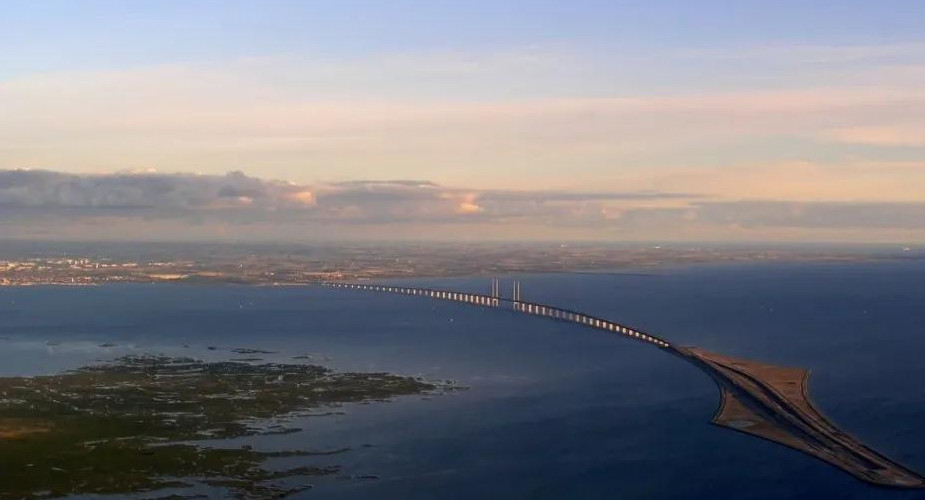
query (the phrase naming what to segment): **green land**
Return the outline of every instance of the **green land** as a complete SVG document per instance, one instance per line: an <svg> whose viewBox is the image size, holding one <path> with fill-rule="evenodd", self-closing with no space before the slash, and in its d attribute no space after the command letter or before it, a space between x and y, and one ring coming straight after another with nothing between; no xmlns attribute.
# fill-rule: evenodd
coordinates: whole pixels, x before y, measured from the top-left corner
<svg viewBox="0 0 925 500"><path fill-rule="evenodd" d="M295 450L258 451L250 446L216 447L216 441L263 434L295 431L277 423L297 413L353 402L378 401L404 395L440 392L448 388L413 378L381 373L338 373L324 367L302 364L255 364L229 361L205 362L187 358L132 356L51 376L0 378L0 499L41 499L86 494L144 494L144 498L192 498L208 489L220 488L224 495L247 499L280 498L311 488L310 478L339 473L337 464L302 466L279 469L268 464L274 458L335 454L344 450L322 451Z"/></svg>

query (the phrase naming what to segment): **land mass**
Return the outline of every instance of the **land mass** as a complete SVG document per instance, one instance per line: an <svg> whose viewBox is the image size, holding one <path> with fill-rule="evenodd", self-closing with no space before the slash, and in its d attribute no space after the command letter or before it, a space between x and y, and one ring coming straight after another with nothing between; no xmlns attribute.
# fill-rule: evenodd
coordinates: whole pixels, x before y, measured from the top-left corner
<svg viewBox="0 0 925 500"><path fill-rule="evenodd" d="M0 499L43 499L74 495L133 494L145 492L145 498L193 498L205 488L221 490L223 497L254 499L278 498L310 488L312 478L340 473L333 456L347 449L260 451L248 445L235 444L234 438L300 431L285 425L289 416L321 409L317 417L331 414L331 408L350 402L379 401L403 395L440 393L453 387L385 373L338 373L324 367L305 364L255 364L229 361L213 362L155 356L131 356L57 375L0 378L0 468L3 472ZM323 459L293 467L270 466L270 460L313 456Z"/></svg>
<svg viewBox="0 0 925 500"><path fill-rule="evenodd" d="M836 250L784 248L734 248L730 247L584 244L371 244L303 246L175 244L111 244L101 247L83 244L18 243L0 242L0 286L33 285L92 285L110 283L230 283L260 285L296 285L345 280L366 280L409 277L486 276L518 273L590 272L634 270L677 264L780 261L821 261L852 262L876 259L908 258L916 254L907 250Z"/></svg>

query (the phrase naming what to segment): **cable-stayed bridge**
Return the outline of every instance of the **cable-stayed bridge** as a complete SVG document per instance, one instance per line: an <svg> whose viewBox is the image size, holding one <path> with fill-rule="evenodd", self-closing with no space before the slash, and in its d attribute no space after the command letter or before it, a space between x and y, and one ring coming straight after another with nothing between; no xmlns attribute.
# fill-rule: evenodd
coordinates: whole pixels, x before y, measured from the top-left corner
<svg viewBox="0 0 925 500"><path fill-rule="evenodd" d="M809 396L809 370L779 366L726 356L695 347L678 347L664 338L615 321L553 305L523 300L520 282L513 282L511 298L501 297L501 280L493 279L488 294L382 284L334 282L324 282L324 286L339 289L389 293L440 300L481 307L507 309L521 314L538 316L571 323L646 343L688 361L713 378L719 388L721 397L720 407L712 420L714 424L784 445L826 462L872 485L895 488L925 488L925 478L867 446L838 428L813 405Z"/></svg>
<svg viewBox="0 0 925 500"><path fill-rule="evenodd" d="M575 323L588 327L618 334L663 348L671 348L670 343L664 339L629 326L587 314L546 304L522 300L520 282L514 281L512 298L502 298L500 291L500 281L493 279L490 295L473 293L388 285L340 283L324 283L325 286L348 289L391 293L444 300L485 307L506 307L514 311L530 315L541 316L557 320Z"/></svg>

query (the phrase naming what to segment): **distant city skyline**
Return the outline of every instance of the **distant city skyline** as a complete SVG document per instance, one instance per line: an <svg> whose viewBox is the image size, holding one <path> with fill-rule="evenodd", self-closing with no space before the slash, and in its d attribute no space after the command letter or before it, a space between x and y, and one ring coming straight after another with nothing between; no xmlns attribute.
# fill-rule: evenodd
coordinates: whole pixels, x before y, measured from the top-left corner
<svg viewBox="0 0 925 500"><path fill-rule="evenodd" d="M921 31L925 3L917 1L792 2L786 1L484 1L198 1L12 1L0 10L0 234L7 238L280 241L355 239L872 242L925 243L925 38Z"/></svg>

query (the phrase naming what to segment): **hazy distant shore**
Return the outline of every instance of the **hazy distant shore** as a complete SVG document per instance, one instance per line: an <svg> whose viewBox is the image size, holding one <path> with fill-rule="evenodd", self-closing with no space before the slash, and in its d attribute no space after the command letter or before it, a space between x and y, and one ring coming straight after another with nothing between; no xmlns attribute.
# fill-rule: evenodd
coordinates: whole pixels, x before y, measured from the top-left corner
<svg viewBox="0 0 925 500"><path fill-rule="evenodd" d="M481 276L534 273L608 273L624 271L642 272L646 270L681 265L766 262L862 262L887 259L921 258L921 254L907 249L821 249L630 246L597 244L559 245L550 244L372 245L307 247L210 245L145 245L117 247L103 246L56 247L34 244L18 248L0 247L0 286L31 286L44 285L81 286L124 283L230 284L264 286L286 286L307 285L330 281Z"/></svg>

